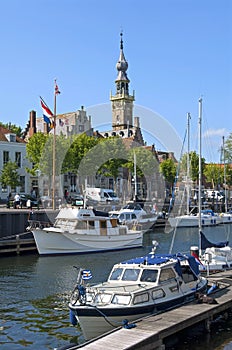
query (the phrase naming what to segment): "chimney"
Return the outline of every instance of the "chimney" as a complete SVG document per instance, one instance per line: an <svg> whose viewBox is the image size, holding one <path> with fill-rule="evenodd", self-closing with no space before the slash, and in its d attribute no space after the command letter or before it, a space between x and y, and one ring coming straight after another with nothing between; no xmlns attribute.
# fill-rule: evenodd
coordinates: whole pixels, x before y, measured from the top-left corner
<svg viewBox="0 0 232 350"><path fill-rule="evenodd" d="M29 137L33 136L36 132L36 113L33 109L30 113L29 128Z"/></svg>

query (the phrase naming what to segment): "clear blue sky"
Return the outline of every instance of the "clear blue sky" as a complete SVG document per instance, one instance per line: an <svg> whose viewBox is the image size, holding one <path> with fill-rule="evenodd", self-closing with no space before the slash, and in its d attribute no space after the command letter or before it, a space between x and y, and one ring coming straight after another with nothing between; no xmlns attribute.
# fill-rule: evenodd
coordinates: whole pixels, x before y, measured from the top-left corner
<svg viewBox="0 0 232 350"><path fill-rule="evenodd" d="M226 138L231 131L232 104L232 6L230 0L145 0L141 1L127 0L122 1L96 0L1 0L0 23L0 121L13 123L25 128L30 110L36 110L38 116L41 115L39 96L43 97L49 106L53 107L53 82L56 77L61 92L57 100L57 113L76 111L83 104L87 110L89 106L109 103L109 92L115 93L115 80L117 73L115 66L119 56L120 31L123 30L124 52L129 65L128 74L130 81L130 93L135 89L136 104L156 112L175 129L182 141L185 133L187 112L191 112L191 149L197 150L197 133L198 99L203 96L203 132L209 135L204 139L202 154L208 161L218 162L220 158L218 151L221 145L223 134ZM91 114L95 126L102 123L101 117ZM151 120L152 127L156 127L155 122Z"/></svg>

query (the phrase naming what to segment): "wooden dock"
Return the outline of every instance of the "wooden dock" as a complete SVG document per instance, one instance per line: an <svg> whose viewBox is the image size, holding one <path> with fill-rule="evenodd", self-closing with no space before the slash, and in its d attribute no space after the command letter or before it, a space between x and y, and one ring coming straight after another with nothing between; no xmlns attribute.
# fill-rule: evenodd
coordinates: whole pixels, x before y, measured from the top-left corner
<svg viewBox="0 0 232 350"><path fill-rule="evenodd" d="M37 251L36 245L33 237L31 238L25 238L24 239L25 235L19 234L20 235L15 235L14 238L10 239L0 240L0 256L11 255L19 255L29 253L33 253Z"/></svg>
<svg viewBox="0 0 232 350"><path fill-rule="evenodd" d="M183 306L152 316L144 318L135 322L136 327L129 329L127 329L120 327L109 333L80 345L71 345L71 347L65 347L66 349L73 350L79 349L88 350L103 350L107 349L116 350L165 350L165 343L169 337L183 330L203 322L206 330L210 333L210 325L212 321L220 315L226 314L228 310L232 307L232 273L224 272L223 273L211 275L208 279L210 284L217 283L220 287L210 296L216 299L217 304L197 303L197 301L183 305Z"/></svg>

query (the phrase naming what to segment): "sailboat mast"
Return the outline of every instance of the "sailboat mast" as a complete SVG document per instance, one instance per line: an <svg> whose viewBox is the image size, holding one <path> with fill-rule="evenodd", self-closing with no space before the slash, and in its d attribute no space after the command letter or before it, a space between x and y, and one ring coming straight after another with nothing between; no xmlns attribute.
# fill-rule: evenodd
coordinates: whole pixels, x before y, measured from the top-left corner
<svg viewBox="0 0 232 350"><path fill-rule="evenodd" d="M190 113L187 113L187 131L188 135L187 142L187 215L189 215L189 211L190 197L190 159L189 155L190 151L190 120L191 118Z"/></svg>
<svg viewBox="0 0 232 350"><path fill-rule="evenodd" d="M202 228L201 217L201 204L202 206L201 200L201 196L202 178L202 164L201 160L202 146L202 98L200 98L199 101L199 109L198 126L199 136L198 134L199 142L199 169L198 188L198 215L199 223L198 221L199 227L199 239L200 255L201 253L201 238L200 240Z"/></svg>
<svg viewBox="0 0 232 350"><path fill-rule="evenodd" d="M223 158L224 174L224 186L225 202L225 213L226 213L228 209L227 200L227 191L226 186L227 188L226 179L226 173L225 158L225 149L224 140L224 136L222 137L223 145Z"/></svg>
<svg viewBox="0 0 232 350"><path fill-rule="evenodd" d="M53 185L52 194L52 207L54 211L56 209L55 196L56 188L55 190L56 182L56 141L56 100L56 96L61 93L60 92L55 78L54 85L54 104L53 123L53 128L54 132L53 137L53 155L52 174L52 187Z"/></svg>
<svg viewBox="0 0 232 350"><path fill-rule="evenodd" d="M54 93L54 106L53 123L53 128L54 132L53 137L53 157L52 174L52 207L54 211L55 209L55 178L56 160L56 93Z"/></svg>

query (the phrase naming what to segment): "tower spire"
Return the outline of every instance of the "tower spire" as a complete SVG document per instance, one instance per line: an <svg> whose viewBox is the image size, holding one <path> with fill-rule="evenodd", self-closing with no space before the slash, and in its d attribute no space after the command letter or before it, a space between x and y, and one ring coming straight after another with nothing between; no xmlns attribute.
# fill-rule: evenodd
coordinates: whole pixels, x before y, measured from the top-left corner
<svg viewBox="0 0 232 350"><path fill-rule="evenodd" d="M118 74L116 79L115 82L117 84L116 87L117 94L125 94L129 95L129 84L130 80L128 79L127 74L128 64L125 58L123 50L123 34L121 30L120 37L121 35L120 44L120 53L118 61L116 65L116 69L118 70Z"/></svg>
<svg viewBox="0 0 232 350"><path fill-rule="evenodd" d="M110 98L112 103L112 123L113 129L117 130L122 129L127 129L129 124L130 127L133 126L133 107L134 95L129 95L129 85L130 81L127 75L128 63L125 57L123 49L123 33L121 30L120 35L120 51L119 58L116 64L116 68L118 72L117 77L115 81L116 87L116 94Z"/></svg>

